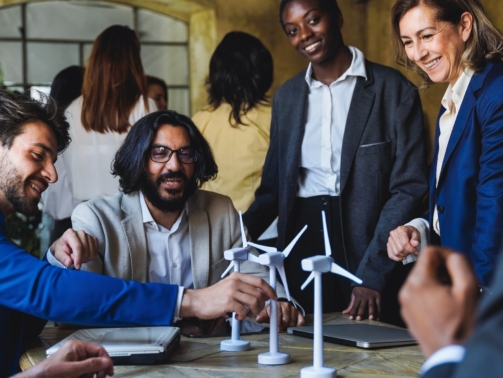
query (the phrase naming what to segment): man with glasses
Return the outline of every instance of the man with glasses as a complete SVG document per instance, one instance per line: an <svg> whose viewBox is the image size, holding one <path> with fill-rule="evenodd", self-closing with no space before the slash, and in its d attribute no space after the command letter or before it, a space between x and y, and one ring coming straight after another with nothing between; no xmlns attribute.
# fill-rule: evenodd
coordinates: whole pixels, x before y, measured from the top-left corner
<svg viewBox="0 0 503 378"><path fill-rule="evenodd" d="M209 145L190 119L173 111L158 111L144 117L133 126L116 156L113 165L113 174L120 177L121 192L115 195L96 199L80 204L71 215L74 231L82 230L98 239L100 257L83 265L81 269L128 280L175 284L179 285L179 303L182 299L184 289L199 289L217 283L230 262L223 258L223 251L242 245L239 217L228 197L198 189L203 183L216 176L217 168ZM304 318L289 302L279 302L280 328L303 324ZM249 262L243 262L240 271L267 279L268 273L263 266ZM59 262L68 267L72 264L72 256L61 251L54 256L48 256L49 261L55 265ZM258 316L257 321L268 321L268 307ZM280 286L277 291L280 298L285 296L284 289Z"/></svg>

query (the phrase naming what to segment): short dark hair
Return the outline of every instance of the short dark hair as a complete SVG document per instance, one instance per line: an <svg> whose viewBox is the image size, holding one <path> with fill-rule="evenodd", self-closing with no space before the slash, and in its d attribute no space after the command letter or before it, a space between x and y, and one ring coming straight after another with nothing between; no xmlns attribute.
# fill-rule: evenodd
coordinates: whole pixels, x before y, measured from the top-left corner
<svg viewBox="0 0 503 378"><path fill-rule="evenodd" d="M317 0L320 8L328 13L332 22L335 22L342 19L342 13L340 9L336 0ZM284 29L284 24L282 18L283 12L287 4L296 0L281 0L279 10L279 19L282 26Z"/></svg>
<svg viewBox="0 0 503 378"><path fill-rule="evenodd" d="M206 80L209 104L216 110L224 101L231 105L232 109L231 115L237 123L242 124L241 116L262 102L266 101L266 94L273 82L273 62L272 55L259 39L247 33L234 31L227 33L214 52L210 61L209 74Z"/></svg>
<svg viewBox="0 0 503 378"><path fill-rule="evenodd" d="M69 125L65 117L62 109L59 109L54 99L41 93L42 101L38 101L29 97L28 95L11 93L5 90L0 90L0 139L2 146L10 149L15 138L23 132L24 127L27 123L40 121L48 125L55 135L57 144L57 152L62 153L68 146L71 141L69 134Z"/></svg>
<svg viewBox="0 0 503 378"><path fill-rule="evenodd" d="M130 130L124 142L117 152L114 160L112 164L112 174L119 177L120 189L127 194L140 190L140 181L145 177L146 171L146 164L149 157L149 148L159 127L167 124L184 128L187 132L191 142L191 146L198 151L199 156L195 164L194 175L198 189L205 182L216 177L218 170L210 147L208 143L194 124L191 119L174 111L168 110L154 112L147 115L140 119Z"/></svg>
<svg viewBox="0 0 503 378"><path fill-rule="evenodd" d="M167 103L169 94L168 91L168 87L165 81L159 78L152 76L148 75L146 76L147 82L147 87L151 85L156 84L160 86L164 89L165 95L165 99Z"/></svg>
<svg viewBox="0 0 503 378"><path fill-rule="evenodd" d="M69 66L58 73L53 80L51 87L50 95L57 103L60 108L65 109L77 98L81 95L84 75L84 68L79 66Z"/></svg>

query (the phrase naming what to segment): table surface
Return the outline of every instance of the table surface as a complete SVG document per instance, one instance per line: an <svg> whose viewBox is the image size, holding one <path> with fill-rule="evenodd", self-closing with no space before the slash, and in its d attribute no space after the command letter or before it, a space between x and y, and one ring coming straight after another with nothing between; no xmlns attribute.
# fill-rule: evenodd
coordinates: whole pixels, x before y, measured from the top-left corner
<svg viewBox="0 0 503 378"><path fill-rule="evenodd" d="M259 374L265 374L267 378L282 377L298 377L301 367L312 366L312 340L295 336L282 332L279 337L279 351L290 353L291 361L288 365L274 366L266 366L257 364L257 354L269 351L268 334L259 334L243 337L251 342L251 350L244 352L222 352L219 345L222 338L217 337L194 339L182 337L180 344L167 365L139 366L115 366L115 377L212 377L255 377ZM386 348L370 350L328 343L324 343L324 361L326 366L336 368L338 377L370 378L375 377L416 377L424 360L417 346ZM24 370L45 359L45 350L76 330L61 329L57 327L46 327L37 342L29 346L27 352L20 358L20 366ZM355 323L344 316L337 313L324 315L324 324L342 324ZM359 323L375 324L391 327L392 326L374 321L363 321Z"/></svg>

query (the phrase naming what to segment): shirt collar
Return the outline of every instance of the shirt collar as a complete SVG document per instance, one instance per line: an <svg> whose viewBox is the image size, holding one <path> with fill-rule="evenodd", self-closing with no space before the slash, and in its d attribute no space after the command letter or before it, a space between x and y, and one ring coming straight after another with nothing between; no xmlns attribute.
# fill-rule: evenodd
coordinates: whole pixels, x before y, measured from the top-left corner
<svg viewBox="0 0 503 378"><path fill-rule="evenodd" d="M158 231L161 231L161 226L156 223L151 214L146 203L145 197L141 191L139 191L141 209L142 213L143 224L148 224L153 226L157 228ZM175 231L178 227L178 226L181 221L182 217L186 214L188 215L188 210L187 203L185 203L184 209L173 226L171 231Z"/></svg>
<svg viewBox="0 0 503 378"><path fill-rule="evenodd" d="M474 72L474 71L470 69L466 69L457 80L454 85L449 84L449 85L442 99L441 103L444 108L450 111L449 104L451 100L456 108L456 112L458 112L467 90Z"/></svg>
<svg viewBox="0 0 503 378"><path fill-rule="evenodd" d="M358 49L352 46L348 46L349 51L352 55L352 61L350 66L346 72L333 83L345 80L349 76L359 76L363 77L367 79L364 56L362 52ZM310 63L308 67L306 72L305 79L309 87L318 87L322 85L319 81L315 80L312 76L312 64Z"/></svg>

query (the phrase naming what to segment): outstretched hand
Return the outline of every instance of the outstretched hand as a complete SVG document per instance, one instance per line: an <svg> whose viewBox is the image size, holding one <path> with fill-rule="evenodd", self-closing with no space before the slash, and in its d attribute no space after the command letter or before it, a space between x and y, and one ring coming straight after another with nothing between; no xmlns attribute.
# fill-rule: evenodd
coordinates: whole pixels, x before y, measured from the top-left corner
<svg viewBox="0 0 503 378"><path fill-rule="evenodd" d="M229 276L213 285L199 290L185 290L180 308L180 317L197 317L201 319L213 319L219 317L223 317L227 318L229 313L236 312L236 317L239 321L245 319L247 315L254 316L260 313L264 308L266 301L270 299L277 299L276 293L263 279L251 275L233 272Z"/></svg>
<svg viewBox="0 0 503 378"><path fill-rule="evenodd" d="M55 258L67 267L71 267L73 265L76 269L80 269L83 263L89 262L98 256L98 239L82 231L75 231L72 229L68 229L59 239L54 242L50 249Z"/></svg>
<svg viewBox="0 0 503 378"><path fill-rule="evenodd" d="M75 340L70 340L64 344L62 348L53 355L28 370L13 377L14 378L75 378L80 377L87 378L91 378L97 375L97 378L103 378L114 375L113 362L104 348L98 345Z"/></svg>
<svg viewBox="0 0 503 378"><path fill-rule="evenodd" d="M349 314L349 319L358 321L363 320L368 316L368 320L379 320L379 316L381 309L381 296L379 292L368 288L358 286L353 288L350 304L343 312L343 314Z"/></svg>
<svg viewBox="0 0 503 378"><path fill-rule="evenodd" d="M420 234L416 227L410 226L400 226L390 232L390 234L387 245L387 250L389 258L396 261L401 261L411 254L418 255L419 251L417 248L421 242Z"/></svg>
<svg viewBox="0 0 503 378"><path fill-rule="evenodd" d="M288 327L301 326L305 324L305 320L303 315L289 302L282 302L278 302L278 309L277 313L278 317L278 330L281 331ZM267 305L260 313L256 318L256 321L259 323L270 322L270 305Z"/></svg>
<svg viewBox="0 0 503 378"><path fill-rule="evenodd" d="M401 314L411 333L418 341L422 351L426 358L443 347L454 344L463 344L472 332L475 322L476 307L479 295L478 283L468 258L464 255L445 248L435 247L428 247L420 256L400 292Z"/></svg>

